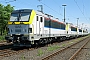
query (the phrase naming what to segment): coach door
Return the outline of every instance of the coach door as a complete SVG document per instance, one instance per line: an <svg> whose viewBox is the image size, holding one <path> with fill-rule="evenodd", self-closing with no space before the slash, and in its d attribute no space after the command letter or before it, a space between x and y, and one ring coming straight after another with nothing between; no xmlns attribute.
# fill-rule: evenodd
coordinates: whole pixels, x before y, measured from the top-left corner
<svg viewBox="0 0 90 60"><path fill-rule="evenodd" d="M36 24L36 33L40 35L43 34L44 26L44 18L41 16L37 16L36 19L37 19Z"/></svg>
<svg viewBox="0 0 90 60"><path fill-rule="evenodd" d="M44 17L40 16L40 34L41 34L45 33L43 32L44 30Z"/></svg>

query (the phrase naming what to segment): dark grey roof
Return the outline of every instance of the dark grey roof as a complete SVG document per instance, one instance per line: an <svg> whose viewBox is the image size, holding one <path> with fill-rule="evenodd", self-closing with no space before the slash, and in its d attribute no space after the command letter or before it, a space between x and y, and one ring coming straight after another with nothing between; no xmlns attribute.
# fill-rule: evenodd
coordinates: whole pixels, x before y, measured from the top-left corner
<svg viewBox="0 0 90 60"><path fill-rule="evenodd" d="M24 12L31 12L33 10L31 9L20 9L18 10L14 10L12 13Z"/></svg>

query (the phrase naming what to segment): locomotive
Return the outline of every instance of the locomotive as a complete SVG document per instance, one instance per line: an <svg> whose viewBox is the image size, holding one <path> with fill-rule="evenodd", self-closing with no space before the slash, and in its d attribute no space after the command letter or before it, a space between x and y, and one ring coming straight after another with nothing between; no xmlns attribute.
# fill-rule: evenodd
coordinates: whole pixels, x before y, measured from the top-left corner
<svg viewBox="0 0 90 60"><path fill-rule="evenodd" d="M88 32L78 28L79 27L76 27L69 23L61 22L60 22L58 18L54 18L54 17L48 14L43 13L39 11L36 11L32 9L21 9L19 10L14 10L11 14L10 20L8 22L8 34L9 35L5 36L5 38L7 41L8 42L13 42L14 46L28 46L42 44L46 44L54 41L58 41L56 40L60 41L64 40L68 38L75 38L81 36L87 35L88 33Z"/></svg>

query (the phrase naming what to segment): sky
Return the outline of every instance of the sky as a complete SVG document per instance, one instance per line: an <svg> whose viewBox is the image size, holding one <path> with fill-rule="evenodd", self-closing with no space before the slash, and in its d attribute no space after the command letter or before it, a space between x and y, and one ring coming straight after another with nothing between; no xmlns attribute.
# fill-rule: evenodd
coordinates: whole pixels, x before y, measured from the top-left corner
<svg viewBox="0 0 90 60"><path fill-rule="evenodd" d="M64 7L61 5L65 4L66 5L65 8L65 18L66 22L71 23L75 25L77 25L77 18L80 18L78 20L78 24L81 28L88 29L89 33L90 31L90 6L89 8L90 4L90 0L15 0L17 1L11 0L0 0L0 3L4 5L11 4L12 7L13 5L15 10L20 9L29 9L40 10L40 6L38 7L36 6L41 5L43 5L43 12L51 15L57 18L59 18L59 22L60 20L62 23L64 16ZM6 3L7 2L9 3Z"/></svg>

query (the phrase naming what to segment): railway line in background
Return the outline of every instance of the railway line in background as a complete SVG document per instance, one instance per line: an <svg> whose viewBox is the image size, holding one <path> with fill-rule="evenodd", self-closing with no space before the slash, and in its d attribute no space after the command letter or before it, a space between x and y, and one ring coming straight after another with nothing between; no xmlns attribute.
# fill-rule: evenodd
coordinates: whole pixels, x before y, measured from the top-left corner
<svg viewBox="0 0 90 60"><path fill-rule="evenodd" d="M90 60L90 38L89 41L81 50L74 58L73 60Z"/></svg>
<svg viewBox="0 0 90 60"><path fill-rule="evenodd" d="M58 50L58 51L51 54L41 59L44 60L73 60L75 57L81 50L90 40L90 37L89 37L87 38L86 38L76 43L62 49L63 50Z"/></svg>

